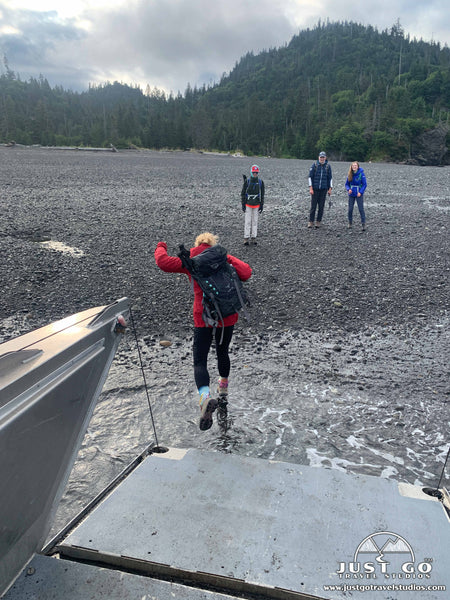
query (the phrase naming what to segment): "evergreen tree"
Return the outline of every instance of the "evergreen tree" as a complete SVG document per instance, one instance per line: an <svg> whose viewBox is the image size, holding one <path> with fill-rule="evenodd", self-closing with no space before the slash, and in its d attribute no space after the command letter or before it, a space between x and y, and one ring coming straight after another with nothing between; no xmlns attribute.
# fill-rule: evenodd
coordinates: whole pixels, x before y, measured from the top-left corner
<svg viewBox="0 0 450 600"><path fill-rule="evenodd" d="M194 148L302 158L311 158L324 146L333 158L345 160L402 160L409 157L415 139L428 129L439 126L449 127L450 99L450 50L437 43L408 38L398 20L391 28L380 32L373 27L350 22L320 22L313 28L302 31L282 47L244 55L229 73L223 75L219 83L198 89L188 85L184 94L174 97L148 85L146 90L116 82L90 86L86 92L76 93L55 86L53 90L43 76L23 83L4 60L4 72L0 77L0 141L43 144L107 146L111 143L120 148L132 145L154 148Z"/></svg>

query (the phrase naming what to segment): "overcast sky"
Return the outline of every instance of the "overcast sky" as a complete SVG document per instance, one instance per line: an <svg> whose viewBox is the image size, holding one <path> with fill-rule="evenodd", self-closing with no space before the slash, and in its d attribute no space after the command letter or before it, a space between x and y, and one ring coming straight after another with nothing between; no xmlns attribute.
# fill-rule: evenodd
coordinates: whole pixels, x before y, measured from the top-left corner
<svg viewBox="0 0 450 600"><path fill-rule="evenodd" d="M147 85L176 93L184 93L188 83L193 87L216 82L232 69L241 56L250 51L257 53L262 50L282 46L301 30L316 25L318 20L351 21L374 26L380 31L390 27L399 20L405 32L416 38L450 45L450 2L429 0L367 0L363 3L349 0L318 1L288 0L0 0L0 72L5 73L4 56L10 69L23 80L43 74L51 85L79 91L88 89L89 84L118 81L138 85L145 91Z"/></svg>

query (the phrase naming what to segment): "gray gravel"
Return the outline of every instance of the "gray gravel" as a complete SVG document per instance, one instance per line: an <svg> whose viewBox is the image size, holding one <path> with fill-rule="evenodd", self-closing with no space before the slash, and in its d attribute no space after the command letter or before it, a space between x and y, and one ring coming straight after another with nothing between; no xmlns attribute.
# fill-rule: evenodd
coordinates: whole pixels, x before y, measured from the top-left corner
<svg viewBox="0 0 450 600"><path fill-rule="evenodd" d="M3 270L7 277L0 300L0 318L23 314L32 328L82 308L105 303L119 296L130 296L141 331L148 334L190 331L190 300L185 278L161 274L154 265L153 252L157 241L164 239L175 253L179 243L190 244L198 231L214 230L231 253L248 260L255 272L248 288L253 299L251 331L265 332L269 326L327 332L332 328L341 328L343 332L366 331L373 327L415 327L435 323L448 315L449 246L448 241L450 168L364 164L369 186L366 196L368 232L360 234L356 208L354 232L346 231L346 199L343 185L348 163L334 163L334 204L325 214L323 230L305 230L309 202L306 177L309 161L259 159L267 190L266 208L261 218L259 247L243 248L243 219L239 198L242 175L252 163L249 159L185 153L124 152L119 153L0 148L2 199L0 238ZM48 239L62 242L85 252L81 258L47 249L35 242Z"/></svg>
<svg viewBox="0 0 450 600"><path fill-rule="evenodd" d="M354 232L346 230L346 195L343 187L348 163L334 163L333 207L326 209L322 230L306 230L309 201L306 177L310 161L258 159L267 190L266 208L260 220L259 246L243 247L243 218L239 197L242 175L254 160L205 154L146 152L91 152L0 147L1 185L0 244L4 277L0 305L4 339L82 309L128 295L132 300L135 319L140 335L185 337L191 334L191 294L185 277L161 273L154 264L153 254L157 241L166 240L173 254L181 242L190 245L198 232L212 229L231 253L248 261L255 271L247 286L252 300L249 324L242 318L237 330L247 337L262 336L256 350L264 348L264 339L276 332L321 333L331 347L320 354L322 360L336 352L349 350L346 338L357 333L362 336L360 345L350 349L354 356L370 351L372 333L386 336L394 331L412 340L430 329L446 332L448 320L450 167L439 168L380 164L364 164L369 186L366 196L368 231L360 233L356 206ZM75 252L51 251L39 241L63 242ZM392 359L393 366L405 357L406 349Z"/></svg>

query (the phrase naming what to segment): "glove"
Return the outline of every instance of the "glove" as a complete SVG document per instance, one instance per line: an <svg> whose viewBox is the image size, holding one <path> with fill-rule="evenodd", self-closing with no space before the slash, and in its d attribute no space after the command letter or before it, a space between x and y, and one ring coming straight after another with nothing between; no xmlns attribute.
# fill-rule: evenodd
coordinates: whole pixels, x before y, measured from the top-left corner
<svg viewBox="0 0 450 600"><path fill-rule="evenodd" d="M244 205L242 208L243 212L246 212L246 208Z"/></svg>
<svg viewBox="0 0 450 600"><path fill-rule="evenodd" d="M264 208L260 207L258 212L261 213L263 212L263 209Z"/></svg>

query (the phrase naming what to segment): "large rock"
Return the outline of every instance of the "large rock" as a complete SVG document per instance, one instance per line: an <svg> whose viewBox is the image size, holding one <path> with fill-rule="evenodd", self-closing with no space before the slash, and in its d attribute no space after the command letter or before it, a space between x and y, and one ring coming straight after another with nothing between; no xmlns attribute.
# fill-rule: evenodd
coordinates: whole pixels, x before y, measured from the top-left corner
<svg viewBox="0 0 450 600"><path fill-rule="evenodd" d="M440 166L449 163L450 158L448 153L448 149L446 145L446 138L450 128L446 125L439 125L438 127L426 131L416 138L412 144L411 151L411 159L407 162L410 164L416 164L424 166Z"/></svg>

